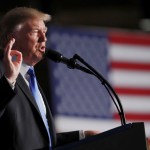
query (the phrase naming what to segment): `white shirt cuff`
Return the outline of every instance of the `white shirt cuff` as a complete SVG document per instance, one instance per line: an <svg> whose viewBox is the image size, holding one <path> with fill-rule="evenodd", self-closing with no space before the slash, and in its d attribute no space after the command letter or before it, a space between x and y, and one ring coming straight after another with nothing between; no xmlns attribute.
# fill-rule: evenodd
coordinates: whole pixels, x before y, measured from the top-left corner
<svg viewBox="0 0 150 150"><path fill-rule="evenodd" d="M79 133L79 140L85 139L85 135L83 130L80 130Z"/></svg>
<svg viewBox="0 0 150 150"><path fill-rule="evenodd" d="M14 90L16 81L15 82L11 82L7 77L5 77L12 89Z"/></svg>

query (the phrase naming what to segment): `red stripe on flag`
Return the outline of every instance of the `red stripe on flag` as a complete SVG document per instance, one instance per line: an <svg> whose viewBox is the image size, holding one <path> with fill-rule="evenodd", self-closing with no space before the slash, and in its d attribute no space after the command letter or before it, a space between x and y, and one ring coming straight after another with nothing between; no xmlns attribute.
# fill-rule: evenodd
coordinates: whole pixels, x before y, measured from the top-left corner
<svg viewBox="0 0 150 150"><path fill-rule="evenodd" d="M136 112L138 113L131 113L127 112L129 113L125 113L125 116L127 120L136 120L149 121L150 119L150 114L143 114ZM116 120L120 119L120 117L116 112L114 115L114 119L118 119Z"/></svg>
<svg viewBox="0 0 150 150"><path fill-rule="evenodd" d="M125 70L123 69L130 70L139 70L146 71L150 71L150 64L147 64L143 63L145 64L140 63L136 63L124 62L118 61L120 62L114 61L110 63L110 68L113 69L119 69L123 70L121 69Z"/></svg>
<svg viewBox="0 0 150 150"><path fill-rule="evenodd" d="M133 44L142 45L147 46L145 45L150 45L150 35L148 34L139 33L119 32L115 31L117 32L109 32L109 38L110 42L119 44L120 43Z"/></svg>
<svg viewBox="0 0 150 150"><path fill-rule="evenodd" d="M147 138L148 142L147 145L148 143L148 147L150 150L150 137Z"/></svg>
<svg viewBox="0 0 150 150"><path fill-rule="evenodd" d="M142 89L138 88L130 88L118 87L114 87L115 91L119 94L128 95L137 95L146 96L150 95L150 89L146 89L140 88Z"/></svg>

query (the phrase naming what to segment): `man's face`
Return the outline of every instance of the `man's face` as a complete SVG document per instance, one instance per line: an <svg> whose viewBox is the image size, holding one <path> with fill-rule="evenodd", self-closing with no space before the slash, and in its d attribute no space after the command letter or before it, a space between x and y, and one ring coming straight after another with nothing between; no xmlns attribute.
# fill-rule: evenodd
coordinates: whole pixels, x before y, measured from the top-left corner
<svg viewBox="0 0 150 150"><path fill-rule="evenodd" d="M22 52L23 56L23 60L27 65L31 65L33 66L37 63L42 59L45 52L46 46L46 40L47 42L46 35L47 29L44 22L42 20L36 19L31 19L27 21L20 30L15 33L15 37L16 41L14 47L16 49Z"/></svg>

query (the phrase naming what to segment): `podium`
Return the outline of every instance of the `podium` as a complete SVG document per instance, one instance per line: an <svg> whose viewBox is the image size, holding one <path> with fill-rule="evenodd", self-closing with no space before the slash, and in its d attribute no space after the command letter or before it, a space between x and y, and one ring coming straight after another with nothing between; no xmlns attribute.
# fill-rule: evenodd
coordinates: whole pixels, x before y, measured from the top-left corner
<svg viewBox="0 0 150 150"><path fill-rule="evenodd" d="M53 149L56 150L147 150L147 144L146 140L144 123L143 122L140 122L136 123L131 123L121 126L115 128L91 137L79 141L55 148Z"/></svg>

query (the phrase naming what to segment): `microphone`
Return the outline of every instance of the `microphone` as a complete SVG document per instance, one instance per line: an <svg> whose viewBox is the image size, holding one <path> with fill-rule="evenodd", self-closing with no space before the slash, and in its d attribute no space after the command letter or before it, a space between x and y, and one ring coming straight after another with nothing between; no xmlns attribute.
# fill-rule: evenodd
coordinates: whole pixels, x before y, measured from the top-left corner
<svg viewBox="0 0 150 150"><path fill-rule="evenodd" d="M65 57L60 53L56 51L51 49L47 49L45 55L45 56L55 62L60 63L60 62L65 64L68 65L69 61L69 59Z"/></svg>
<svg viewBox="0 0 150 150"><path fill-rule="evenodd" d="M65 57L60 53L57 51L51 49L47 49L45 53L45 57L46 57L53 61L57 63L61 63L66 64L69 69L78 69L87 73L92 74L94 73L92 72L88 69L82 66L77 63L75 58L74 57L69 59Z"/></svg>

